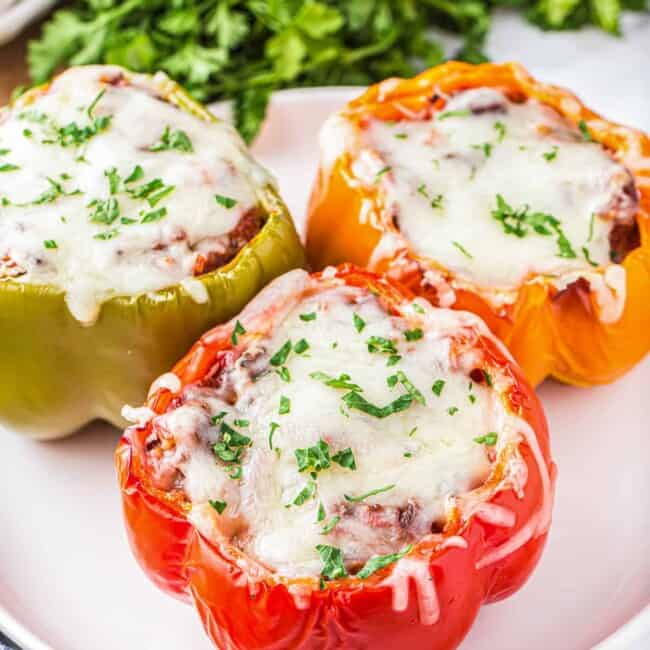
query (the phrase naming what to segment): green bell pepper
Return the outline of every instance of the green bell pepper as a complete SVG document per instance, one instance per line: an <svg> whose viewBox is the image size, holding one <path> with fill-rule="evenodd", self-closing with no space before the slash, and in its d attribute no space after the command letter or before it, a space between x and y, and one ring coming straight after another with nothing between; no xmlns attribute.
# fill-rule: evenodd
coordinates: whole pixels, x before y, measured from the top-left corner
<svg viewBox="0 0 650 650"><path fill-rule="evenodd" d="M123 428L126 423L120 415L123 404L142 404L152 381L175 363L205 330L237 314L257 292L275 277L305 263L304 252L287 209L273 187L267 186L261 192L260 200L266 219L261 231L226 265L196 278L206 287L209 300L198 304L181 285L139 295L113 298L103 303L97 322L89 326L83 325L72 316L64 300L64 292L57 287L24 283L11 280L0 281L0 424L36 438L49 439L67 436L92 419L101 418ZM155 78L165 99L207 121L216 121L215 117L189 97L178 85L166 78ZM31 91L18 101L26 106L42 88Z"/></svg>

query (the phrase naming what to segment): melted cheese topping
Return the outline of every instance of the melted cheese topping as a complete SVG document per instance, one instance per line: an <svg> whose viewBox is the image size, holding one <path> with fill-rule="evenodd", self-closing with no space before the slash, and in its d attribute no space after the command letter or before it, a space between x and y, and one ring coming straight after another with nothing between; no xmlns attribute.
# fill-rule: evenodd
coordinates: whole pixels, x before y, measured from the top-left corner
<svg viewBox="0 0 650 650"><path fill-rule="evenodd" d="M321 139L324 164L336 157L341 147L358 149L353 162L353 174L368 187L381 187L388 217L392 218L417 254L436 261L462 279L483 288L511 290L537 275L556 276L570 272L586 272L610 262L609 234L616 220L630 223L637 208L637 195L632 176L624 166L614 160L601 145L584 140L586 136L550 108L534 100L516 104L494 89L481 88L464 91L450 98L443 110L431 118L388 122L372 118L362 125L355 144L340 115L333 118L324 128ZM514 213L524 213L524 233L506 232L518 225ZM510 213L505 223L496 217Z"/></svg>
<svg viewBox="0 0 650 650"><path fill-rule="evenodd" d="M221 377L216 387L189 386L182 393L182 405L152 420L155 434L174 438L174 445L156 461L155 479L162 488L182 487L192 504L191 520L209 537L235 544L264 566L287 576L317 576L323 568L316 546L328 545L341 549L344 566L355 571L372 556L393 553L442 528L449 506L458 506L465 494L482 484L491 469L495 450L518 438L525 425L506 411L496 390L472 382L468 374L479 360L471 349L457 357L451 339L463 328L476 328L477 318L465 313L431 308L424 300L406 308L407 317L389 316L375 297L363 289L335 286L286 306L276 299L272 314L265 314L266 333L255 334L245 312L239 318L249 333L239 335L241 356ZM326 376L338 378L345 373L366 401L381 408L416 390L421 394L403 409L381 418L351 407L344 398L352 389L326 385ZM233 467L217 460L211 446L223 439L222 422L252 440L241 456L241 479L232 480ZM331 463L311 477L309 471L299 471L296 450L314 447L321 441L327 445ZM391 352L369 351L367 342L376 336L392 342L400 358L391 360ZM357 469L335 461L336 454L350 449ZM497 447L484 444L480 437L498 431ZM282 278L280 283L308 276L299 270ZM209 504L210 500L228 504L220 515ZM292 349L283 360L276 355L290 340ZM357 501L350 500L376 490L381 492ZM333 523L330 532L323 533L323 526Z"/></svg>
<svg viewBox="0 0 650 650"><path fill-rule="evenodd" d="M120 68L95 66L72 69L55 79L50 88L27 106L20 104L0 114L0 276L28 283L53 285L65 291L67 303L74 317L85 323L95 320L101 303L113 296L130 296L165 288L192 276L197 257L223 254L228 235L246 214L259 207L259 189L271 181L265 171L251 159L237 133L227 123L207 123L160 98L166 78L127 77ZM201 286L189 285L186 290L199 302L207 298Z"/></svg>

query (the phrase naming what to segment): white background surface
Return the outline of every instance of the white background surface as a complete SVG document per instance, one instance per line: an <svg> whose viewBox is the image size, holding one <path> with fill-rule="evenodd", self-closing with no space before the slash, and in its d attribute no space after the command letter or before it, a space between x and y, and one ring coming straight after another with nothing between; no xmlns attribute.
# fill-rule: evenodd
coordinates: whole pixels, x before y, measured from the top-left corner
<svg viewBox="0 0 650 650"><path fill-rule="evenodd" d="M26 647L67 650L206 650L210 648L192 609L158 592L141 573L126 546L111 456L120 432L96 423L75 437L58 443L40 444L0 431L2 458L0 489L0 627L22 636L17 621L47 644L43 646L23 635L20 639ZM555 514L547 549L540 566L525 588L509 600L484 608L461 650L583 650L600 642L650 603L650 421L646 403L650 381L650 358L613 386L584 390L548 383L539 390L549 417L554 455L559 467ZM543 80L568 85L605 116L650 130L650 16L628 16L625 21L629 39L620 41L591 30L575 34L543 34L504 14L496 21L489 50L501 60L518 59ZM277 175L286 198L296 217L302 216L317 157L316 131L324 116L350 96L350 90L291 91L275 98L269 121L254 151ZM650 648L650 612L646 612L629 633L630 639L608 642L604 648Z"/></svg>

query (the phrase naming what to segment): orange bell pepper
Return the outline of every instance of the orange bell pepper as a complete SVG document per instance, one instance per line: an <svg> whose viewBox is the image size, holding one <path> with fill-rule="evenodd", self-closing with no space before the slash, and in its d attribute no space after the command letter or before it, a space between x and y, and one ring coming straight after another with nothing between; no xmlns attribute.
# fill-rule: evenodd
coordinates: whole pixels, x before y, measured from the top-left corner
<svg viewBox="0 0 650 650"><path fill-rule="evenodd" d="M320 166L308 209L307 242L308 256L315 270L345 261L388 273L434 304L440 304L437 290L423 283L425 271L435 270L456 293L452 308L472 311L484 319L495 334L503 340L535 386L549 375L569 383L583 386L611 382L623 374L644 357L650 349L650 138L641 132L609 122L583 105L575 96L566 90L536 81L518 63L473 65L452 61L425 72L410 80L391 79L373 86L341 111L342 117L359 130L364 119L406 120L444 106L444 97L469 88L494 87L511 96L535 99L553 108L572 124L586 126L592 139L604 145L634 176L640 197L636 220L640 244L628 253L620 265L625 272L625 286L613 291L625 302L619 318L602 318L597 293L587 280L579 278L560 290L542 275L521 285L509 305L495 307L468 281L459 282L451 272L435 260L418 256L383 210L381 190L362 186L352 171L353 154L345 151L331 164ZM593 270L596 275L609 278L618 271L613 263ZM390 247L379 247L391 237L400 239L399 254L386 252Z"/></svg>

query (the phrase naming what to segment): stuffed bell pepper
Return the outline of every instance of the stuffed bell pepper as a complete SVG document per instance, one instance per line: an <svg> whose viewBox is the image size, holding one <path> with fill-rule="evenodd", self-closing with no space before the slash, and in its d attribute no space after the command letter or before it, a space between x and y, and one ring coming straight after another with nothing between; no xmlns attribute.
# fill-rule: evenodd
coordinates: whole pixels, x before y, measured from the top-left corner
<svg viewBox="0 0 650 650"><path fill-rule="evenodd" d="M115 66L71 68L46 86L36 88L0 112L0 423L41 438L64 436L97 416L122 426L120 411L124 403L142 400L151 381L180 356L210 326L231 318L272 278L303 263L303 253L290 218L268 174L250 156L236 132L193 101L168 77L135 75Z"/></svg>
<svg viewBox="0 0 650 650"><path fill-rule="evenodd" d="M466 312L435 308L395 282L347 265L311 275L297 269L277 279L259 294L237 318L206 333L183 360L153 384L146 406L124 410L134 424L126 430L115 456L131 548L145 572L164 591L194 603L209 636L220 649L381 648L446 649L458 646L483 603L507 597L522 585L540 558L551 517L554 478L546 422L539 401L516 364L479 318Z"/></svg>
<svg viewBox="0 0 650 650"><path fill-rule="evenodd" d="M390 79L371 88L327 121L321 132L321 165L310 203L307 240L308 256L316 269L345 260L389 273L437 305L473 311L506 343L533 385L550 375L576 385L611 382L643 358L650 349L650 138L639 132L604 120L565 90L535 82L518 64L468 64L452 62L432 69L410 80Z"/></svg>

